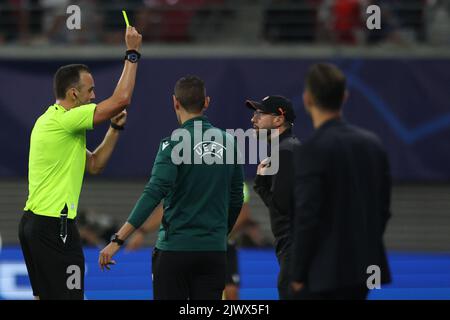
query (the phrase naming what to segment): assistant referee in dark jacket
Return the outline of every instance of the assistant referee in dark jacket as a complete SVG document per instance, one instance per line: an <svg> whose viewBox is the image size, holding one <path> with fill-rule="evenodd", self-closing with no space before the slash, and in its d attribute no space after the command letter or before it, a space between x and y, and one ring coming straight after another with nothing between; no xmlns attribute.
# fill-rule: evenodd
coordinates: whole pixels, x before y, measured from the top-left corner
<svg viewBox="0 0 450 320"><path fill-rule="evenodd" d="M282 96L268 96L259 102L253 101L246 101L246 106L254 110L254 114L251 120L256 131L258 132L262 129L272 130L278 136L279 142L279 168L277 174L269 175L265 175L265 168L268 164L263 161L258 167L258 171L255 180L254 189L261 198L269 210L271 227L275 240L276 255L280 266L277 285L280 299L287 299L289 282L288 269L289 254L292 241L291 235L292 219L294 210L293 187L294 183L293 176L293 152L300 144L298 140L292 132L292 128L295 116L291 101ZM269 134L268 138L269 144L273 136Z"/></svg>
<svg viewBox="0 0 450 320"><path fill-rule="evenodd" d="M383 242L383 237L390 214L390 177L388 159L381 142L375 134L349 124L342 118L341 108L347 94L345 75L336 67L329 64L316 64L311 67L306 77L306 86L303 97L305 108L312 118L315 131L314 135L301 146L295 156L295 196L296 204L291 266L293 297L299 299L366 299L368 292L367 282L372 273L373 267L378 268L380 284L390 282L390 273Z"/></svg>

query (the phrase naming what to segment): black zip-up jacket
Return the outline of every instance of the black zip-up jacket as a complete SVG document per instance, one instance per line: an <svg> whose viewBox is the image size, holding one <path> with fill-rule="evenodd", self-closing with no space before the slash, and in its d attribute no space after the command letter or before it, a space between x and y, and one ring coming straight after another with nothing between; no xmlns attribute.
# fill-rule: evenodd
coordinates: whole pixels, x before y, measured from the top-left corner
<svg viewBox="0 0 450 320"><path fill-rule="evenodd" d="M294 150L300 146L300 142L293 134L291 129L288 129L279 136L279 171L274 175L257 175L254 184L254 189L261 198L269 210L271 226L272 231L275 238L275 249L278 256L288 251L292 242L291 231L293 221L294 207L294 200L293 196L294 190L294 167L293 162Z"/></svg>

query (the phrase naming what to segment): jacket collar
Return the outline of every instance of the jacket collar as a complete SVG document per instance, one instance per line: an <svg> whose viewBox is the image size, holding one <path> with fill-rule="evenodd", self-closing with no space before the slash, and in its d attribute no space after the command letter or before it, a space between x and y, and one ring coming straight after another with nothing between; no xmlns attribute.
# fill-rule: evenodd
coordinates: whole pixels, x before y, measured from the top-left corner
<svg viewBox="0 0 450 320"><path fill-rule="evenodd" d="M320 132L326 130L327 128L336 126L343 125L345 122L342 117L337 117L328 120L322 124L319 128L316 129L316 132Z"/></svg>
<svg viewBox="0 0 450 320"><path fill-rule="evenodd" d="M283 133L279 135L279 141L281 141L289 137L293 136L292 129L293 128L290 128L286 129Z"/></svg>
<svg viewBox="0 0 450 320"><path fill-rule="evenodd" d="M209 121L207 117L203 115L202 115L190 119L184 122L181 126L182 128L191 127L189 126L194 126L194 122L196 121L200 121L204 122L209 123Z"/></svg>

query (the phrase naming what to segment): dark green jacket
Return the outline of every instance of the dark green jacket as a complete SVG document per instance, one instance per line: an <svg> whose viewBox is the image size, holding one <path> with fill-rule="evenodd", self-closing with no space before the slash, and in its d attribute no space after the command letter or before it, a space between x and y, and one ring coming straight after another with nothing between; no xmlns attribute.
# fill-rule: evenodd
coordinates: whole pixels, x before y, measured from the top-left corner
<svg viewBox="0 0 450 320"><path fill-rule="evenodd" d="M186 121L178 132L185 136L177 139L174 136L162 139L154 164L150 179L134 208L128 220L137 229L148 217L163 198L164 213L156 245L157 249L175 251L226 251L227 236L234 224L242 206L243 200L243 166L237 163L238 151L234 138L223 130L213 127L205 116L201 116ZM233 160L233 164L225 163L226 158ZM206 132L214 137L202 136ZM218 163L211 164L215 159ZM181 163L181 156L185 161Z"/></svg>

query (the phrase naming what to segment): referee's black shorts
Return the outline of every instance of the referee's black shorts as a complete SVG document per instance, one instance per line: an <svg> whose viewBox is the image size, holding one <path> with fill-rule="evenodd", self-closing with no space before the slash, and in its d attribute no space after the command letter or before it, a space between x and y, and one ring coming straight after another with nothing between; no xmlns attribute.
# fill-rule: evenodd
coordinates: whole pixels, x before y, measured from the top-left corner
<svg viewBox="0 0 450 320"><path fill-rule="evenodd" d="M67 238L65 244L59 236L60 230L60 219L58 218L37 215L30 212L25 212L19 224L19 238L34 296L39 296L40 300L57 299L80 300L84 299L84 283L85 261L79 234L74 220L68 218L67 227Z"/></svg>
<svg viewBox="0 0 450 320"><path fill-rule="evenodd" d="M152 258L153 291L155 300L221 300L223 291L225 286L226 259L226 252L216 251L161 251L155 247Z"/></svg>

